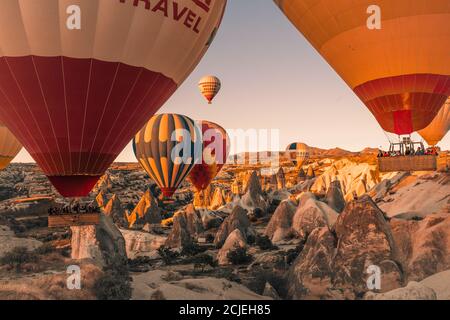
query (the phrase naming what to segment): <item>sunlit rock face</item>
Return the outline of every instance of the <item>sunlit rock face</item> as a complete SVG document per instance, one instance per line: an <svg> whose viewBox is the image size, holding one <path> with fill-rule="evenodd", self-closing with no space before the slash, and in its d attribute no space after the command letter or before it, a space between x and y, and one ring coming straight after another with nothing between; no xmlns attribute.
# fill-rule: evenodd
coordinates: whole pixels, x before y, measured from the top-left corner
<svg viewBox="0 0 450 320"><path fill-rule="evenodd" d="M114 223L118 226L122 228L124 228L128 227L128 222L126 216L125 210L123 209L122 204L118 196L117 195L113 195L111 199L108 201L104 207L103 211L106 216L110 216L113 220Z"/></svg>
<svg viewBox="0 0 450 320"><path fill-rule="evenodd" d="M161 210L158 206L157 202L150 190L147 190L139 202L129 216L129 227L132 228L132 227L141 228L147 223L152 224L157 224L161 223L162 218L161 214Z"/></svg>
<svg viewBox="0 0 450 320"><path fill-rule="evenodd" d="M245 209L251 214L258 209L265 213L268 208L268 204L264 197L262 190L261 185L260 179L256 171L253 171L249 178L247 184L246 182L247 187L247 191L242 197L241 202L240 200L240 205Z"/></svg>
<svg viewBox="0 0 450 320"><path fill-rule="evenodd" d="M376 165L371 165L367 163L356 163L347 159L343 159L334 162L329 168L324 171L322 175L318 176L310 190L315 193L326 194L333 181L339 181L341 186L341 190L346 201L351 201L355 195L357 196L361 196L365 194L381 181L381 178L378 172Z"/></svg>
<svg viewBox="0 0 450 320"><path fill-rule="evenodd" d="M95 226L75 226L71 227L72 234L71 243L71 258L75 260L91 260L99 265L106 265L112 260L116 260L116 259L125 261L127 258L125 242L124 237L114 223L111 217L100 214L100 223Z"/></svg>
<svg viewBox="0 0 450 320"><path fill-rule="evenodd" d="M181 248L190 244L194 243L198 237L204 230L202 221L200 213L195 209L193 205L188 205L187 207L179 211L174 215L173 224L172 230L167 239L164 246L171 248Z"/></svg>

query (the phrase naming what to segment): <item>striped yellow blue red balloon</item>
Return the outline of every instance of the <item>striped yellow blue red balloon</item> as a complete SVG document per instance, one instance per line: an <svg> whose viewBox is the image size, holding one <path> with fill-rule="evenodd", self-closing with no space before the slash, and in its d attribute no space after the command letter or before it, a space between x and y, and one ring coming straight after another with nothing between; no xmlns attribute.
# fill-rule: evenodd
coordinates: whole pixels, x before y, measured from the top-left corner
<svg viewBox="0 0 450 320"><path fill-rule="evenodd" d="M136 156L141 165L149 175L151 179L155 181L160 188L165 197L171 197L191 171L195 164L201 157L201 132L195 121L186 116L177 114L160 114L152 117L148 123L136 134L133 143Z"/></svg>

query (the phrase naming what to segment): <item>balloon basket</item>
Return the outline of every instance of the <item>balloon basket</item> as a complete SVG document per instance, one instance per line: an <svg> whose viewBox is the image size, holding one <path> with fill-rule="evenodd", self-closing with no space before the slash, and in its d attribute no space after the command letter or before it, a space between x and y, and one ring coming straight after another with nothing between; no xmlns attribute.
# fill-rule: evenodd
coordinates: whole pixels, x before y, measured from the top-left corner
<svg viewBox="0 0 450 320"><path fill-rule="evenodd" d="M383 173L394 172L399 172L422 171L437 171L437 156L433 155L415 155L413 156L402 156L382 157L378 158L378 163L379 171Z"/></svg>
<svg viewBox="0 0 450 320"><path fill-rule="evenodd" d="M69 214L63 213L65 214L59 214L49 215L48 220L48 227L51 228L72 227L73 226L81 226L98 225L100 221L100 213L78 213L74 214L68 213Z"/></svg>

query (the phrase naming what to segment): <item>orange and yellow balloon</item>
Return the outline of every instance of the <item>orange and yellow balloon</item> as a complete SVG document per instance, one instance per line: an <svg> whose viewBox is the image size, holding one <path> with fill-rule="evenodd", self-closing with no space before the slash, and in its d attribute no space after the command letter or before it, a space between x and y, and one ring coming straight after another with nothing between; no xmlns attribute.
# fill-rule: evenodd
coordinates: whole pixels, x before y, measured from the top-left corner
<svg viewBox="0 0 450 320"><path fill-rule="evenodd" d="M438 144L445 136L450 129L450 97L440 110L438 114L430 124L424 129L418 132L422 137L430 146L434 146Z"/></svg>
<svg viewBox="0 0 450 320"><path fill-rule="evenodd" d="M15 158L22 148L22 146L19 142L13 135L6 126L0 122L0 170L5 169L14 158Z"/></svg>
<svg viewBox="0 0 450 320"><path fill-rule="evenodd" d="M450 0L380 0L375 2L371 0L274 0L283 12L296 27L336 71L365 104L385 131L397 134L408 134L422 129L431 123L450 94L450 34L449 30L450 12Z"/></svg>
<svg viewBox="0 0 450 320"><path fill-rule="evenodd" d="M205 97L209 104L212 104L213 99L214 99L220 90L221 88L221 83L220 79L214 76L204 76L199 82L199 87L201 94Z"/></svg>

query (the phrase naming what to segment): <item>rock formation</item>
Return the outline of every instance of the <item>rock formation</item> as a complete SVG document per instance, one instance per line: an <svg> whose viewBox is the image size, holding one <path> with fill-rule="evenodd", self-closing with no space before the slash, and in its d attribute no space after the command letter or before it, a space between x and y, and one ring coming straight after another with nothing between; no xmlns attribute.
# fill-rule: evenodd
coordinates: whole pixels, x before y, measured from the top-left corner
<svg viewBox="0 0 450 320"><path fill-rule="evenodd" d="M450 269L445 271L438 273L426 278L419 283L429 288L433 289L437 296L437 300L450 300Z"/></svg>
<svg viewBox="0 0 450 320"><path fill-rule="evenodd" d="M214 189L214 191L209 208L211 210L216 210L225 205L226 204L225 199L223 194L223 190L220 188L218 187Z"/></svg>
<svg viewBox="0 0 450 320"><path fill-rule="evenodd" d="M382 291L385 292L400 287L403 280L403 273L398 262L398 251L389 224L385 219L383 213L369 197L365 196L359 200L349 203L342 214L338 218L335 225L335 230L338 241L338 248L333 262L336 269L334 280L334 285L344 288L347 286L351 287L354 292L363 292L367 291L367 286L366 281L360 280L367 278L366 271L369 266L375 265L381 268L382 274Z"/></svg>
<svg viewBox="0 0 450 320"><path fill-rule="evenodd" d="M334 299L340 297L333 294L333 279L334 271L332 265L332 261L335 251L335 239L333 235L327 227L314 229L308 238L304 248L299 255L290 270L288 275L289 291L289 296L293 299Z"/></svg>
<svg viewBox="0 0 450 320"><path fill-rule="evenodd" d="M278 293L269 282L266 282L266 284L264 288L263 294L262 295L264 296L269 297L275 300L282 300Z"/></svg>
<svg viewBox="0 0 450 320"><path fill-rule="evenodd" d="M0 224L0 257L18 247L24 247L31 251L38 248L42 245L42 242L32 239L22 238L16 237L15 233L8 227Z"/></svg>
<svg viewBox="0 0 450 320"><path fill-rule="evenodd" d="M399 260L403 267L407 276L408 281L419 281L436 273L450 269L450 214L441 213L443 214L430 215L420 221L395 219L391 219L392 234L398 250L399 256Z"/></svg>
<svg viewBox="0 0 450 320"><path fill-rule="evenodd" d="M125 261L127 257L124 237L114 223L111 217L100 214L100 223L95 226L75 226L71 227L72 234L71 245L72 250L71 254L71 258L75 260L81 260L88 259L99 265L105 265L109 263L109 261L119 259Z"/></svg>
<svg viewBox="0 0 450 320"><path fill-rule="evenodd" d="M209 208L210 205L212 200L211 192L211 188L209 185L208 188L204 190L200 191L196 191L194 195L194 200L193 205L194 203L195 208L201 209L202 208Z"/></svg>
<svg viewBox="0 0 450 320"><path fill-rule="evenodd" d="M94 192L100 193L100 192L104 194L109 193L113 187L113 183L112 182L109 174L107 173L101 177L94 188Z"/></svg>
<svg viewBox="0 0 450 320"><path fill-rule="evenodd" d="M251 224L249 219L247 215L247 211L240 206L236 206L228 217L224 221L217 232L214 240L214 244L218 247L221 248L228 237L235 229L239 229L245 238L254 233L251 228Z"/></svg>
<svg viewBox="0 0 450 320"><path fill-rule="evenodd" d="M132 300L179 300L181 296L185 300L271 300L271 298L259 295L251 291L244 286L228 280L208 277L196 278L183 278L182 274L159 270L155 270L146 273L135 275L132 282L133 290Z"/></svg>
<svg viewBox="0 0 450 320"><path fill-rule="evenodd" d="M315 178L315 174L314 170L312 166L309 166L307 172L306 177L307 179L311 179Z"/></svg>
<svg viewBox="0 0 450 320"><path fill-rule="evenodd" d="M446 213L450 212L449 208L450 180L448 178L449 174L430 174L418 175L410 175L397 182L395 181L389 183L390 186L386 195L382 198L378 197L378 204L382 210L386 212L391 217L408 214L411 217L424 217L431 214Z"/></svg>
<svg viewBox="0 0 450 320"><path fill-rule="evenodd" d="M286 179L284 171L282 167L280 167L280 168L276 175L277 179L277 188L278 190L287 188L286 187Z"/></svg>
<svg viewBox="0 0 450 320"><path fill-rule="evenodd" d="M299 173L298 171L297 182L298 183L302 182L306 180L306 174L304 170L302 169L304 168L300 168Z"/></svg>
<svg viewBox="0 0 450 320"><path fill-rule="evenodd" d="M232 184L231 186L231 190L232 194L237 195L241 195L242 190L240 182L236 179Z"/></svg>
<svg viewBox="0 0 450 320"><path fill-rule="evenodd" d="M249 214L253 214L258 209L264 213L268 210L268 204L264 198L261 187L260 180L258 176L256 171L253 171L248 181L247 185L247 189L246 193L241 198L240 205L249 212Z"/></svg>
<svg viewBox="0 0 450 320"><path fill-rule="evenodd" d="M223 220L220 216L213 212L209 210L205 209L199 209L198 211L200 215L204 229L207 230L214 228L217 228L222 224Z"/></svg>
<svg viewBox="0 0 450 320"><path fill-rule="evenodd" d="M325 202L334 210L339 213L341 213L344 209L346 203L343 195L340 183L337 179L331 183L329 188L325 197Z"/></svg>
<svg viewBox="0 0 450 320"><path fill-rule="evenodd" d="M321 194L325 194L334 180L339 180L344 197L346 201L352 201L354 192L358 196L362 196L370 190L380 182L381 182L381 178L378 172L376 165L371 165L367 163L357 163L347 159L343 159L334 162L329 168L325 170L323 174L318 177L311 188L312 192Z"/></svg>
<svg viewBox="0 0 450 320"><path fill-rule="evenodd" d="M436 300L437 298L436 293L432 289L425 286L417 282L410 282L407 286L403 288L399 288L388 292L382 293L377 293L369 292L365 294L364 299L367 300Z"/></svg>
<svg viewBox="0 0 450 320"><path fill-rule="evenodd" d="M135 216L136 220L133 224L130 225L130 228L136 225L141 227L147 223L152 224L157 224L161 223L162 218L161 214L161 210L158 206L158 204L156 200L149 190L147 190L131 214L131 216Z"/></svg>
<svg viewBox="0 0 450 320"><path fill-rule="evenodd" d="M198 237L198 235L204 231L201 217L198 211L197 212L192 204L174 214L173 221L173 225L172 230L167 239L164 246L171 248L181 248L194 242L195 242Z"/></svg>
<svg viewBox="0 0 450 320"><path fill-rule="evenodd" d="M125 228L128 227L128 222L125 214L125 210L123 208L120 200L117 195L114 194L110 200L105 206L103 211L106 216L110 216L113 220L113 222L121 228Z"/></svg>
<svg viewBox="0 0 450 320"><path fill-rule="evenodd" d="M149 257L153 258L158 256L157 250L166 243L166 237L145 232L130 230L126 230L120 229L121 232L125 240L126 250L128 259L135 259L139 257Z"/></svg>
<svg viewBox="0 0 450 320"><path fill-rule="evenodd" d="M337 218L337 213L326 204L317 200L315 196L311 193L302 193L297 199L299 204L292 220L292 228L300 238L304 239L315 229L325 227L332 228Z"/></svg>
<svg viewBox="0 0 450 320"><path fill-rule="evenodd" d="M100 191L96 197L96 202L99 207L102 208L108 203L108 200L106 196L103 191Z"/></svg>
<svg viewBox="0 0 450 320"><path fill-rule="evenodd" d="M228 256L229 252L236 249L237 248L246 248L247 246L246 240L244 235L243 234L239 229L236 229L230 233L222 247L219 251L217 257L217 258L219 265L225 265L229 264Z"/></svg>
<svg viewBox="0 0 450 320"><path fill-rule="evenodd" d="M269 237L273 243L276 243L284 240L288 240L292 238L296 235L295 231L292 227L292 222L294 215L296 211L296 207L294 203L289 200L285 200L278 206L267 226L265 231L265 235Z"/></svg>
<svg viewBox="0 0 450 320"><path fill-rule="evenodd" d="M274 190L278 190L278 179L276 174L272 174L274 175L271 175L269 180L268 187L266 189L273 191Z"/></svg>
<svg viewBox="0 0 450 320"><path fill-rule="evenodd" d="M403 273L399 265L397 251L390 227L382 212L369 197L364 197L348 204L343 213L339 215L334 227L335 234L332 233L328 227L315 228L309 235L303 250L292 266L289 275L289 295L296 299L354 299L369 291L367 284L368 275L367 271L370 266L378 266L381 271L382 293L401 287L403 283Z"/></svg>

